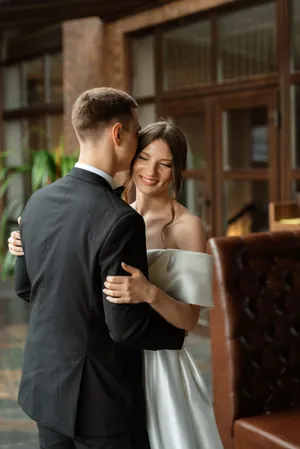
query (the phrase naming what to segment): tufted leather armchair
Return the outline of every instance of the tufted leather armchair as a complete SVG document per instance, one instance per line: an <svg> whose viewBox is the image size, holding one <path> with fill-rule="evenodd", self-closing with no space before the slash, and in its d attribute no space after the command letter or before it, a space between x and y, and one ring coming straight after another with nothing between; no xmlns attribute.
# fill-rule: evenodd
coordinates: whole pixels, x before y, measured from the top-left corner
<svg viewBox="0 0 300 449"><path fill-rule="evenodd" d="M217 423L225 449L300 449L300 232L279 232L271 233L252 234L242 238L238 237L213 238L208 241L208 250L214 256L215 264L214 295L215 307L211 313L211 330L214 406Z"/></svg>

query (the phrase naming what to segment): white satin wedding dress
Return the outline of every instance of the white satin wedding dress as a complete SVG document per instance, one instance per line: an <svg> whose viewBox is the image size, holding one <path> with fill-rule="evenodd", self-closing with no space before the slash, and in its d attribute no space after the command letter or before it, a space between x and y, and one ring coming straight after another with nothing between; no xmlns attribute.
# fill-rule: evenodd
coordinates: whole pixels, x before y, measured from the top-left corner
<svg viewBox="0 0 300 449"><path fill-rule="evenodd" d="M155 351L144 351L145 357L145 379L147 410L147 424L151 449L222 449L222 445L215 421L212 405L208 391L199 369L185 343L182 350L176 351L167 350ZM212 257L206 254L179 250L148 250L149 280L175 299L186 303L198 305L205 309L213 307L212 294Z"/></svg>

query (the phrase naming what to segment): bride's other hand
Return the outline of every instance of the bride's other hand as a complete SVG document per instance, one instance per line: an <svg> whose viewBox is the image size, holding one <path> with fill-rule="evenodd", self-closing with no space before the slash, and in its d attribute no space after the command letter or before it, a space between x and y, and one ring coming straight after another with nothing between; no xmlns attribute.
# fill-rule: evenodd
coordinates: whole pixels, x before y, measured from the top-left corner
<svg viewBox="0 0 300 449"><path fill-rule="evenodd" d="M107 296L107 300L113 303L120 304L135 304L143 302L146 302L150 304L155 301L157 288L147 280L141 271L136 268L122 262L122 268L127 272L131 274L131 276L107 276L106 280L104 283L105 288L103 291Z"/></svg>
<svg viewBox="0 0 300 449"><path fill-rule="evenodd" d="M22 246L21 239L19 231L12 231L8 240L8 248L10 253L15 256L23 256L24 254Z"/></svg>

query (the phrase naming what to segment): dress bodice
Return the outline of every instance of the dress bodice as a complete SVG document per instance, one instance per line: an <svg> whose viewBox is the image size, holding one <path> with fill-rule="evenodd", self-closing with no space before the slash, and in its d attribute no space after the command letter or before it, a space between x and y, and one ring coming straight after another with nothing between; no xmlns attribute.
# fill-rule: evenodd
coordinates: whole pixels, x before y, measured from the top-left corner
<svg viewBox="0 0 300 449"><path fill-rule="evenodd" d="M205 308L209 308L213 307L212 288L213 261L211 256L205 253L194 252L181 250L167 249L147 250L149 273L150 281L175 299L187 303L199 305Z"/></svg>

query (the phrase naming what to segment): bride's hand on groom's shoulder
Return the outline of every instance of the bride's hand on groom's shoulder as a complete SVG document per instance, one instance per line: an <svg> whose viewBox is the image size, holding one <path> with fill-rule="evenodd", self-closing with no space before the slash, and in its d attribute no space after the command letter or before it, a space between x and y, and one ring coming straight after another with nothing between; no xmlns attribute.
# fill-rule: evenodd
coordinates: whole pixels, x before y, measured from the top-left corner
<svg viewBox="0 0 300 449"><path fill-rule="evenodd" d="M132 276L107 276L106 280L104 283L105 288L103 291L107 296L107 300L113 303L120 304L135 304L145 302L151 303L155 294L155 287L146 278L140 270L124 263L121 264L124 271L128 272Z"/></svg>

